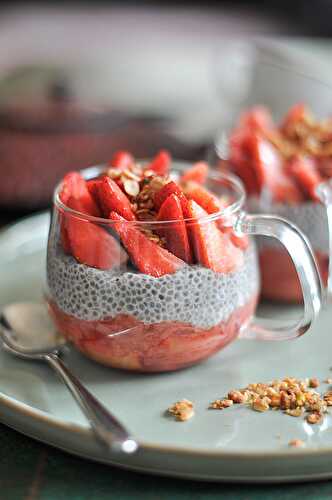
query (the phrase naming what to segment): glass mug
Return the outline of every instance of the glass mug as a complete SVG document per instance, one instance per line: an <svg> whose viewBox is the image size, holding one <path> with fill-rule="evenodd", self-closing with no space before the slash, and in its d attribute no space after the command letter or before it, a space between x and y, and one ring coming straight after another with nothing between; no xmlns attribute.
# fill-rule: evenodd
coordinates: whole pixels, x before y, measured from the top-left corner
<svg viewBox="0 0 332 500"><path fill-rule="evenodd" d="M224 116L211 153L222 171L228 170L241 178L247 191L247 210L253 213L269 213L284 217L296 224L310 240L323 283L331 296L331 278L332 265L330 257L332 249L329 240L332 228L330 201L331 181L321 185L316 199L308 195L302 200L279 200L274 194L270 183L265 179L265 184L259 193L253 192L253 182L255 183L255 165L260 162L265 163L266 171L281 176L281 172L275 173L278 166L279 151L262 134L258 134L257 148L250 148L245 134L241 134L241 115L248 110L258 110L251 114L251 122L247 121L250 134L256 136L255 123L263 122L259 109L262 105L269 110L276 126L284 121L291 108L295 111L294 115L301 115L301 102L319 119L327 119L329 115L327 103L331 101L332 88L322 62L317 66L315 58L294 56L290 48L274 42L260 41L241 46L228 43L234 50L228 52L221 48L215 78L219 91L220 101L224 109L228 101L233 105ZM293 263L280 244L270 239L260 238L258 244L262 285L261 294L263 298L279 302L298 303L302 302L302 291ZM331 155L322 157L319 151L311 155L302 151L300 158L318 161L318 171L324 181L332 177L332 168ZM233 82L241 82L234 95L231 91ZM226 89L223 67L229 68ZM299 104L297 113L293 107Z"/></svg>
<svg viewBox="0 0 332 500"><path fill-rule="evenodd" d="M289 222L278 217L266 215L249 215L244 211L245 193L241 183L236 177L215 172L209 176L206 187L219 197L226 196L232 202L220 212L199 218L186 219L185 223L189 234L199 235L200 251L204 253L209 239L209 257L216 251L213 245L215 231L222 234L222 255L212 255L218 267L198 265L172 265L142 240L141 234L164 234L175 229L179 221L121 221L121 231L126 235L128 255L121 246L114 228L116 221L84 215L65 206L60 199L61 183L55 190L53 211L48 241L46 297L51 315L59 331L84 354L98 362L112 367L143 372L171 371L193 365L217 352L239 336L269 340L284 340L294 338L306 332L320 311L322 302L322 285L309 244L300 231ZM245 238L249 235L264 235L279 239L289 253L297 270L303 293L303 311L300 319L289 324L278 324L272 329L253 319L260 290L259 272L255 245L251 238L245 251L231 243L230 233L236 238ZM87 252L85 259L92 255L99 260L99 269L80 263L65 251L62 232L73 227L82 252ZM162 262L170 273L157 277L137 271L132 264L133 259L140 259L148 266ZM103 167L94 167L81 172L86 179L94 178L103 171ZM178 175L189 167L185 162L173 162L173 175ZM113 267L109 270L103 261L105 257L112 257Z"/></svg>

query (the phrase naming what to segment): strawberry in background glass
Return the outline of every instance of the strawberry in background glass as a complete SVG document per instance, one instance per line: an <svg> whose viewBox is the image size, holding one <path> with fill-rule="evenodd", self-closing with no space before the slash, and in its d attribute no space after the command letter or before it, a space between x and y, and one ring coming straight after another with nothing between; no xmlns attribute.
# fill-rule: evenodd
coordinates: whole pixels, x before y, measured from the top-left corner
<svg viewBox="0 0 332 500"><path fill-rule="evenodd" d="M313 247L323 281L327 285L329 260L328 226L326 209L317 193L320 185L332 176L332 120L316 120L304 104L300 103L291 107L280 124L275 124L268 109L262 106L257 106L243 113L229 136L229 159L227 165L244 183L248 196L248 209L254 212L269 212L287 218L299 226L308 237ZM262 277L262 295L267 299L297 302L301 300L301 288L294 267L288 256L280 246L268 240L261 240L260 245L260 261Z"/></svg>

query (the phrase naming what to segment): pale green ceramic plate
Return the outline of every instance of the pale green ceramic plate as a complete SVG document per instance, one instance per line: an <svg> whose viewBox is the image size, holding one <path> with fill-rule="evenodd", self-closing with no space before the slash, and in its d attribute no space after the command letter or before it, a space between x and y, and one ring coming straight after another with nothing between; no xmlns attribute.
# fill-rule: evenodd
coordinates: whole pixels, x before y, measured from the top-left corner
<svg viewBox="0 0 332 500"><path fill-rule="evenodd" d="M137 375L104 368L73 352L66 355L66 361L88 386L124 423L141 442L141 449L135 456L125 457L107 454L95 440L86 421L64 387L46 365L15 359L0 349L0 420L21 432L74 454L111 464L148 472L196 479L259 482L311 480L332 477L332 421L329 415L321 425L311 426L301 418L294 418L272 411L262 414L238 406L222 412L206 410L210 401L223 395L230 389L244 386L251 382L266 381L288 375L299 377L316 376L322 379L332 376L332 351L331 310L325 310L309 335L295 341L282 343L267 343L241 340L201 365L180 372L158 375ZM12 301L41 299L45 266L45 253L49 216L42 214L23 220L0 233L0 306ZM184 397L196 402L196 416L186 423L178 423L166 417L163 412L173 402ZM265 313L278 315L297 314L297 308L265 307ZM288 441L295 438L302 439L306 444L305 449L289 449Z"/></svg>

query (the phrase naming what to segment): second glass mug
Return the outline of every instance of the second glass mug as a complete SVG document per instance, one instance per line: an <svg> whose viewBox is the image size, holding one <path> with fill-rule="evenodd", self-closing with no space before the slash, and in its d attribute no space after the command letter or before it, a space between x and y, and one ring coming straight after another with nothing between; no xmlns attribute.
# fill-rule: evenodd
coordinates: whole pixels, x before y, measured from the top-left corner
<svg viewBox="0 0 332 500"><path fill-rule="evenodd" d="M121 246L114 228L115 221L86 215L75 211L64 205L60 199L61 183L55 190L53 211L48 244L46 297L51 315L59 331L84 354L98 362L112 367L142 372L170 371L193 365L217 352L239 336L267 340L288 340L304 334L318 315L322 305L322 283L309 244L300 231L287 220L275 216L247 214L244 210L245 193L240 181L235 176L215 172L209 175L207 186L216 196L231 199L231 203L218 213L184 221L189 234L198 234L203 245L195 251L204 251L204 238L213 240L214 231L222 231L226 252L221 258L221 267L217 270L205 268L201 265L177 265L159 278L138 272L132 264L134 254L143 260L164 259L157 246L146 244L144 234L171 231L182 221L120 221L122 234L127 234L126 252ZM303 309L301 318L288 324L278 324L272 329L253 318L259 294L259 274L255 244L251 240L247 249L243 250L231 244L230 233L237 237L245 235L263 235L278 239L284 246L294 262L299 278L303 295ZM63 246L62 230L69 225L74 228L84 249L98 257L102 251L112 255L113 268L97 269L78 262ZM91 179L103 172L104 167L92 167L81 172L85 179ZM173 175L179 175L189 167L185 162L173 162L172 169ZM168 266L167 257L163 265Z"/></svg>

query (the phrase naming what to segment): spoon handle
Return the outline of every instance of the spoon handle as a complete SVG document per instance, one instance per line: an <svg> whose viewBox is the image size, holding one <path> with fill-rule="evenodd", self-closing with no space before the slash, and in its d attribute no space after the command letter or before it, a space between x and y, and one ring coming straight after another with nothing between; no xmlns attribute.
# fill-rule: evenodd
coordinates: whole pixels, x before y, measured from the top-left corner
<svg viewBox="0 0 332 500"><path fill-rule="evenodd" d="M97 437L111 449L117 451L121 451L129 454L135 452L138 447L137 442L132 438L128 432L122 425L83 385L70 371L58 355L54 353L45 355L45 359L57 373L65 384L89 421Z"/></svg>

